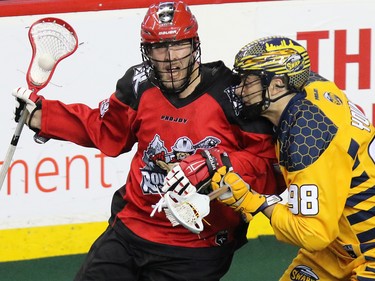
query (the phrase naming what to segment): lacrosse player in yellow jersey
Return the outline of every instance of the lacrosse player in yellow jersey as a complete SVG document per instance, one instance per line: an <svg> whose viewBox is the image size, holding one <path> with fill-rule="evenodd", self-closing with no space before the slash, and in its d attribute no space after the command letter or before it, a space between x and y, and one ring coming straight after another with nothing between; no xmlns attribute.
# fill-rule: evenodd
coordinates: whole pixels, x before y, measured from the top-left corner
<svg viewBox="0 0 375 281"><path fill-rule="evenodd" d="M258 39L244 46L235 57L234 72L240 76L241 81L233 90L233 100L238 97L236 111L245 118L250 119L262 116L270 120L275 127L276 150L281 170L288 187L287 204L274 203L265 196L256 193L236 174L222 169L214 175L212 185L215 190L225 185L230 187L229 191L218 200L241 212L247 220L251 220L252 216L261 211L269 218L277 239L300 247L298 254L280 280L322 280L326 281L345 280L375 280L375 129L354 103L333 83L310 71L310 61L306 50L298 43L288 38L276 36Z"/></svg>

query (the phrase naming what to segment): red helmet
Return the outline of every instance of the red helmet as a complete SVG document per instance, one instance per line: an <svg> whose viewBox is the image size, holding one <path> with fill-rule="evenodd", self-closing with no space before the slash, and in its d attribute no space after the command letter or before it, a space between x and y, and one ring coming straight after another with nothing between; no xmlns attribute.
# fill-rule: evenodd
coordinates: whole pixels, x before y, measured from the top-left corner
<svg viewBox="0 0 375 281"><path fill-rule="evenodd" d="M154 4L150 6L142 23L141 28L141 36L143 44L176 41L198 37L197 31L198 29L198 24L195 17L191 12L188 6L183 1L178 1L174 2L161 2L158 4Z"/></svg>

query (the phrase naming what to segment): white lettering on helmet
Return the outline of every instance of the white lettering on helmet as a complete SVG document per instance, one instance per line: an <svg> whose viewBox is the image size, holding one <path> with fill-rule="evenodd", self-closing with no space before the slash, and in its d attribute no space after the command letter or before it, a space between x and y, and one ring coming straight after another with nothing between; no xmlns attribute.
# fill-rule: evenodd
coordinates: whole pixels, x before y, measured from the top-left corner
<svg viewBox="0 0 375 281"><path fill-rule="evenodd" d="M168 31L160 31L158 35L167 35L176 34L177 32L177 30L170 30Z"/></svg>

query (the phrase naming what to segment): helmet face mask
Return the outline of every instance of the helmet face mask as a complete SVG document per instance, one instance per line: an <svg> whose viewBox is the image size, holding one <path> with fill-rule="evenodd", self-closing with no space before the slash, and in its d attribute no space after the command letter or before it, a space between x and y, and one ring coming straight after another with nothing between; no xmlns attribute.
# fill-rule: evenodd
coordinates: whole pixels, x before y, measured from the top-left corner
<svg viewBox="0 0 375 281"><path fill-rule="evenodd" d="M164 2L157 4L151 5L145 17L141 27L141 48L142 56L146 70L146 74L151 82L161 89L165 94L178 94L182 92L200 76L200 45L199 38L197 33L198 25L194 16L186 4L180 1L176 2Z"/></svg>
<svg viewBox="0 0 375 281"><path fill-rule="evenodd" d="M310 69L310 60L306 50L298 43L289 38L278 36L260 38L252 42L243 47L236 55L233 72L240 75L243 87L249 75L255 75L260 77L262 85L262 100L248 105L244 104L241 115L246 118L251 119L260 115L270 106L270 104L285 96L302 90L309 77ZM268 91L271 82L275 77L283 80L287 92L272 100ZM242 91L246 92L245 86ZM237 89L236 94L240 93ZM243 102L247 100L242 99Z"/></svg>
<svg viewBox="0 0 375 281"><path fill-rule="evenodd" d="M244 119L249 119L249 120L257 118L261 113L269 107L270 103L270 99L268 89L269 83L267 75L263 72L254 71L256 72L247 71L238 74L241 81L238 85L234 87L235 94L240 98L239 108L240 116Z"/></svg>
<svg viewBox="0 0 375 281"><path fill-rule="evenodd" d="M142 57L148 68L152 70L153 76L150 80L159 87L164 93L171 94L176 94L180 93L184 90L194 81L199 77L200 73L199 63L200 61L200 53L199 44L195 43L194 39L186 39L179 41L148 44L143 45Z"/></svg>

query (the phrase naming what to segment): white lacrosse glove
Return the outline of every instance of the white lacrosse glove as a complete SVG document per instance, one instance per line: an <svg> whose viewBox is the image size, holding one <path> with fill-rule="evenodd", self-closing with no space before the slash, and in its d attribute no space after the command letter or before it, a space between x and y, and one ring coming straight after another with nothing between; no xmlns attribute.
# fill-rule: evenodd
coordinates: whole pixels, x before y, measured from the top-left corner
<svg viewBox="0 0 375 281"><path fill-rule="evenodd" d="M208 150L203 150L184 159L172 168L165 177L163 186L161 190L164 194L160 194L161 197L158 203L152 206L153 210L150 217L152 217L158 212L164 211L167 217L171 222L173 226L180 224L192 231L198 233L203 230L202 220L209 212L209 208L210 200L208 196L197 193L200 192L209 192L208 187L216 170L223 165L231 167L228 155L224 152L215 148Z"/></svg>
<svg viewBox="0 0 375 281"><path fill-rule="evenodd" d="M22 114L25 107L25 105L27 110L29 114L30 115L36 108L36 102L38 97L39 96L33 95L32 96L33 91L32 91L27 88L21 87L17 87L19 88L15 88L12 92L12 94L16 99L16 105L14 113L16 122L18 122L19 119ZM35 100L34 96L36 96L37 97ZM30 122L26 122L27 125ZM29 118L26 119L29 121Z"/></svg>
<svg viewBox="0 0 375 281"><path fill-rule="evenodd" d="M197 193L196 186L192 185L188 178L187 178L180 165L175 165L168 173L165 178L163 186L160 190L165 194L161 194L158 189L158 191L161 198L159 200L156 204L151 206L153 209L150 215L152 217L157 213L164 211L166 216L173 226L179 225L177 218L171 214L169 206L166 199L170 198L169 195L170 193L173 198L174 195L181 199Z"/></svg>
<svg viewBox="0 0 375 281"><path fill-rule="evenodd" d="M169 171L164 180L164 183L162 188L162 192L165 193L168 191L172 191L180 195L187 195L191 193L195 193L197 191L196 187L192 184L185 174L180 165L176 165L171 171Z"/></svg>
<svg viewBox="0 0 375 281"><path fill-rule="evenodd" d="M171 198L174 198L174 200L179 199L179 202L184 202L185 199L192 195L197 194L197 190L195 186L191 184L191 183L182 170L180 165L175 165L168 173L164 180L163 188L161 188L162 194L159 191L160 199L156 204L151 206L153 210L150 215L152 217L157 213L164 211L167 218L171 223L173 227L174 226L181 224L185 226L184 223L179 222L178 216L171 212ZM198 228L203 230L203 224Z"/></svg>
<svg viewBox="0 0 375 281"><path fill-rule="evenodd" d="M23 87L19 87L12 90L12 94L16 99L15 103L14 116L15 121L18 122L26 106L27 114L25 124L32 130L37 133L34 136L34 141L40 144L46 143L49 139L38 135L39 129L31 126L31 121L33 116L36 111L41 109L41 101L44 97L34 94L32 90Z"/></svg>
<svg viewBox="0 0 375 281"><path fill-rule="evenodd" d="M171 192L175 193L179 195L186 196L190 194L196 193L197 191L196 187L190 183L190 182L187 178L179 165L176 165L167 175L164 180L163 188L161 189L163 193ZM165 194L162 194L158 191L161 198L155 205L151 205L153 209L150 216L153 217L157 211L158 212L165 211L166 206L167 207L165 199ZM171 218L167 216L168 220Z"/></svg>

